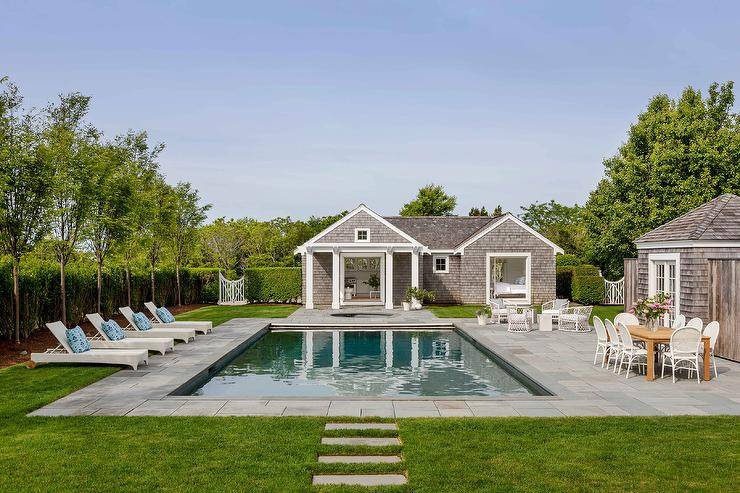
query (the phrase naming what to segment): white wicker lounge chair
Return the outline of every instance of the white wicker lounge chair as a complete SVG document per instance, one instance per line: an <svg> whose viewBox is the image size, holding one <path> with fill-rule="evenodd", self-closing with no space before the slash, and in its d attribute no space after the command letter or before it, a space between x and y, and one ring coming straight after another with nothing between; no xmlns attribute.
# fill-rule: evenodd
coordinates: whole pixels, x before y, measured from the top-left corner
<svg viewBox="0 0 740 493"><path fill-rule="evenodd" d="M120 348L137 349L145 349L151 351L155 351L164 354L169 350L174 350L174 339L171 337L149 338L145 337L137 337L137 331L124 331L124 339L113 341L108 336L102 328L104 320L100 314L96 313L86 314L87 319L91 322L98 332L97 336L88 340L93 348L107 348L116 349Z"/></svg>
<svg viewBox="0 0 740 493"><path fill-rule="evenodd" d="M542 304L542 313L552 315L553 322L557 321L561 313L564 309L568 308L570 301L567 299L554 299L556 300L549 301Z"/></svg>
<svg viewBox="0 0 740 493"><path fill-rule="evenodd" d="M558 319L558 330L578 332L588 332L592 330L589 324L589 319L593 306L580 306L578 307L571 307L563 309Z"/></svg>
<svg viewBox="0 0 740 493"><path fill-rule="evenodd" d="M177 321L168 323L164 323L156 312L157 308L153 302L145 302L144 304L147 309L152 315L151 320L153 323L154 328L164 327L183 328L194 329L197 333L206 334L212 331L213 326L211 321Z"/></svg>
<svg viewBox="0 0 740 493"><path fill-rule="evenodd" d="M140 363L148 364L148 351L144 349L92 349L79 353L73 352L67 340L66 328L62 322L46 323L46 325L59 342L58 346L43 353L32 353L30 367L32 368L39 364L54 363L93 364L107 364L129 366L135 371Z"/></svg>
<svg viewBox="0 0 740 493"><path fill-rule="evenodd" d="M124 330L136 331L137 337L146 337L155 338L170 337L176 340L185 342L186 343L195 338L195 329L166 327L159 327L144 331L140 330L136 325L133 319L133 310L129 307L120 307L119 310L124 317L125 317L129 324Z"/></svg>

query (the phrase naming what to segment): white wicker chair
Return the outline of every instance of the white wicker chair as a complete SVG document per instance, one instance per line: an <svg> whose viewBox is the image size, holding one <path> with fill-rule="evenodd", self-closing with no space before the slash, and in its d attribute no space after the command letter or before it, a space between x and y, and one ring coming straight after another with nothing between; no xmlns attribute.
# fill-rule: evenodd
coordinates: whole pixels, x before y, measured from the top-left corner
<svg viewBox="0 0 740 493"><path fill-rule="evenodd" d="M604 323L609 338L608 355L606 363L606 367L608 370L611 359L614 359L614 369L616 374L618 359L620 356L622 346L620 336L619 338L618 332L613 323L609 320L605 318Z"/></svg>
<svg viewBox="0 0 740 493"><path fill-rule="evenodd" d="M580 306L578 307L570 307L562 310L560 315L558 318L558 330L578 332L588 332L592 329L589 325L589 319L593 306Z"/></svg>
<svg viewBox="0 0 740 493"><path fill-rule="evenodd" d="M496 320L495 324L500 324L507 319L508 309L504 300L500 298L492 298L489 303L491 310L491 320Z"/></svg>
<svg viewBox="0 0 740 493"><path fill-rule="evenodd" d="M593 323L597 336L597 344L593 364L596 365L600 353L602 356L602 367L603 369L605 359L609 350L609 341L607 332L604 324L600 318L594 315L593 319Z"/></svg>
<svg viewBox="0 0 740 493"><path fill-rule="evenodd" d="M686 322L685 326L691 327L696 329L700 331L701 332L702 331L704 327L702 319L698 317L695 317Z"/></svg>
<svg viewBox="0 0 740 493"><path fill-rule="evenodd" d="M542 304L542 313L552 315L553 321L557 321L561 313L564 309L568 308L570 301L567 299L555 299Z"/></svg>
<svg viewBox="0 0 740 493"><path fill-rule="evenodd" d="M686 326L686 317L682 314L680 314L675 316L672 326L673 329L677 329Z"/></svg>
<svg viewBox="0 0 740 493"><path fill-rule="evenodd" d="M630 378L628 377L634 361L637 365L639 369L640 366L647 366L647 350L643 348L636 346L633 341L628 329L622 322L618 322L617 327L622 343L620 354L620 359L617 374L621 374L621 370L627 358L628 365L626 374L626 378Z"/></svg>
<svg viewBox="0 0 740 493"><path fill-rule="evenodd" d="M640 325L640 321L639 321L638 317L630 313L624 312L616 315L614 319L614 324L617 328L620 322L626 326L635 325Z"/></svg>
<svg viewBox="0 0 740 493"><path fill-rule="evenodd" d="M528 307L518 307L510 306L508 309L507 319L508 323L508 332L528 332L532 330L532 309Z"/></svg>
<svg viewBox="0 0 740 493"><path fill-rule="evenodd" d="M720 326L718 321L713 321L708 324L704 329L702 335L710 337L710 365L714 368L714 372L715 378L718 378L718 373L715 356L714 355L714 349L720 330ZM700 344L700 354L703 359L703 344Z"/></svg>
<svg viewBox="0 0 740 493"><path fill-rule="evenodd" d="M696 370L697 374L697 383L700 383L699 368L699 355L702 335L700 331L693 327L687 326L682 328L675 330L671 336L669 350L662 355L662 363L661 378L664 378L665 366L670 366L672 371L672 378L674 384L675 382L675 373L679 363L688 363L687 370ZM689 376L692 376L690 371Z"/></svg>

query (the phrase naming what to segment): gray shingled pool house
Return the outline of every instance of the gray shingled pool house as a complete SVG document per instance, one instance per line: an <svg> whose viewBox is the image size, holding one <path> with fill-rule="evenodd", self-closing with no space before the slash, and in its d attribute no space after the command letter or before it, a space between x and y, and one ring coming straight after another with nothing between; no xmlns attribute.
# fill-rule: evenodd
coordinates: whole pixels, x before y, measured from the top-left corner
<svg viewBox="0 0 740 493"><path fill-rule="evenodd" d="M382 217L364 205L361 205L295 250L302 255L303 275L302 301L306 308L329 307L336 309L349 306L377 305L390 309L402 303L407 288L411 286L434 291L438 303L486 303L493 297L505 298L514 303L538 304L555 298L555 257L562 249L538 233L515 216L509 213L495 217L443 216L427 217Z"/></svg>
<svg viewBox="0 0 740 493"><path fill-rule="evenodd" d="M628 308L634 304L635 300L663 292L670 294L674 300L674 311L664 323L670 323L670 316L680 313L689 318L698 317L705 322L715 320L720 321L721 331L714 354L735 360L740 360L740 197L732 194L724 194L671 221L666 223L636 239L637 258L625 259L625 303Z"/></svg>

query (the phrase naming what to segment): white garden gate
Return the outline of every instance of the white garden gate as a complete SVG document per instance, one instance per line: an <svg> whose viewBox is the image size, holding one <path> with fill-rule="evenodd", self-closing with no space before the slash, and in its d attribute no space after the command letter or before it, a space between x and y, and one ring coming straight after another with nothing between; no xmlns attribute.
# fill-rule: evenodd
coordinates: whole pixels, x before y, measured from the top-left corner
<svg viewBox="0 0 740 493"><path fill-rule="evenodd" d="M617 281L609 281L604 279L605 286L605 290L604 305L624 305L624 277Z"/></svg>
<svg viewBox="0 0 740 493"><path fill-rule="evenodd" d="M243 276L237 280L227 280L219 271L219 305L243 305L247 303L245 296L244 281L244 276Z"/></svg>

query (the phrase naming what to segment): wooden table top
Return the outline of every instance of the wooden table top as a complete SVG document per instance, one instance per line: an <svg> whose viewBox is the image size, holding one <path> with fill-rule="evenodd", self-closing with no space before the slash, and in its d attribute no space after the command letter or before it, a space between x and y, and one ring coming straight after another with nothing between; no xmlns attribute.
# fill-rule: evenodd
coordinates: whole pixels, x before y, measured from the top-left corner
<svg viewBox="0 0 740 493"><path fill-rule="evenodd" d="M642 325L629 325L627 328L633 337L643 340L651 340L655 342L669 342L674 329L663 327L659 327L654 331ZM703 335L701 340L708 340L710 336Z"/></svg>

